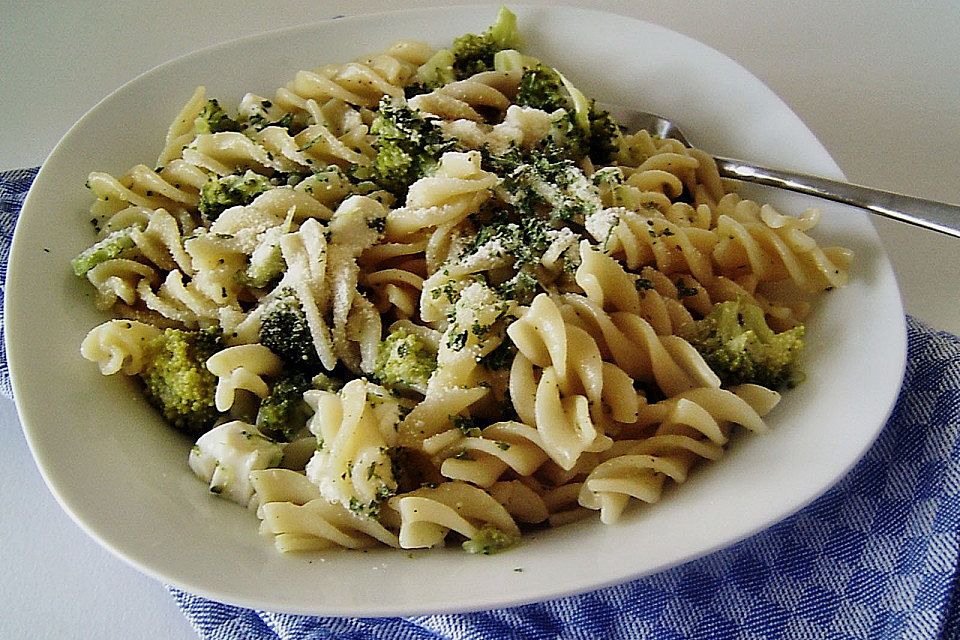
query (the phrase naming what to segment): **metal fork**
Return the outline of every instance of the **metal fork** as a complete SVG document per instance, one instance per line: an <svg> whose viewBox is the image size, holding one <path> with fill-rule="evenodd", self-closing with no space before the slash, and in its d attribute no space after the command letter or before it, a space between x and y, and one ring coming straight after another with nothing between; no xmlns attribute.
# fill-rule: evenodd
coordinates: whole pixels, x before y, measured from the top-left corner
<svg viewBox="0 0 960 640"><path fill-rule="evenodd" d="M777 187L862 208L881 216L960 238L960 206L872 188L791 171L768 168L740 160L714 156L720 176ZM687 146L692 146L679 128L673 121L655 114L618 107L608 107L629 130L646 129L651 135L678 140Z"/></svg>

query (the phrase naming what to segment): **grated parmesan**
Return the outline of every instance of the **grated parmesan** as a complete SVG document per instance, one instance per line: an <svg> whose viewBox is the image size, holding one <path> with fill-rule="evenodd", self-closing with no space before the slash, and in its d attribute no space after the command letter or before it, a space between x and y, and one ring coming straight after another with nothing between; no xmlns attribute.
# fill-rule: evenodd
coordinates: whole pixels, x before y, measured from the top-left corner
<svg viewBox="0 0 960 640"><path fill-rule="evenodd" d="M585 223L585 227L592 237L598 242L605 242L614 228L620 223L620 217L627 211L622 207L613 207L611 208L601 208L586 217Z"/></svg>

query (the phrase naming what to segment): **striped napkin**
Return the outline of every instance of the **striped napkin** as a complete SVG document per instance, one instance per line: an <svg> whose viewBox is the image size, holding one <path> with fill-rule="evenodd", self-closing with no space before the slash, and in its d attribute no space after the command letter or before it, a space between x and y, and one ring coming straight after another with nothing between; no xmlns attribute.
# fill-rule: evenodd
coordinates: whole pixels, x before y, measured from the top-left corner
<svg viewBox="0 0 960 640"><path fill-rule="evenodd" d="M456 615L434 615L405 618L337 618L302 616L238 608L170 588L173 597L203 640L435 639L577 638L736 639L960 639L960 337L934 330L908 316L908 361L904 384L891 417L873 447L846 477L819 499L795 515L738 544L675 568L617 586L567 598L513 608ZM36 169L0 172L0 276L4 277L15 220ZM4 354L0 353L0 392L12 396Z"/></svg>

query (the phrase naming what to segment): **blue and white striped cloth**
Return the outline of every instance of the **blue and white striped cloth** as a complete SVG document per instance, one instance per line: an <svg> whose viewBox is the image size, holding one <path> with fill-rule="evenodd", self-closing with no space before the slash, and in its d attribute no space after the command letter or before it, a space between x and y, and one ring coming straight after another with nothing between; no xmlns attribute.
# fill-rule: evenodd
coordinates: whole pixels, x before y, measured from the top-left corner
<svg viewBox="0 0 960 640"><path fill-rule="evenodd" d="M13 397L5 346L5 327L3 319L8 258L18 215L31 185L38 172L38 167L4 172L0 172L0 286L4 292L0 300L0 393L9 398Z"/></svg>
<svg viewBox="0 0 960 640"><path fill-rule="evenodd" d="M171 594L203 640L438 639L579 638L725 639L960 639L960 339L908 318L908 363L903 389L888 423L870 451L842 481L811 505L784 521L732 547L669 570L613 587L573 597L514 608L465 614L372 619L311 617L250 610L214 602L171 588ZM0 173L0 274L4 275L13 227L35 169ZM0 392L11 395L5 359L0 357Z"/></svg>

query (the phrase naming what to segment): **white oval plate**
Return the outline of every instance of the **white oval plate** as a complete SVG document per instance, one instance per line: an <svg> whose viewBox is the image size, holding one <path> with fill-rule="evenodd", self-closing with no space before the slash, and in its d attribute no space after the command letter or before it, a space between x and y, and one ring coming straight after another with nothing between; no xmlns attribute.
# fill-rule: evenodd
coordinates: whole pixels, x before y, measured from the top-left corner
<svg viewBox="0 0 960 640"><path fill-rule="evenodd" d="M280 555L258 532L255 515L211 495L186 467L190 443L165 425L124 379L104 377L77 352L84 333L104 319L93 307L91 287L71 275L68 261L94 239L86 214L91 198L83 183L91 169L120 174L138 162L151 163L161 148L166 127L198 84L229 105L249 90L269 96L299 69L346 61L408 37L443 46L465 31L481 31L495 18L495 6L421 10L335 20L248 38L197 52L148 72L107 97L72 128L45 163L26 202L15 236L7 284L7 347L23 429L46 483L65 509L93 538L143 572L193 593L242 606L301 613L360 616L451 612L507 606L598 588L685 562L753 534L802 507L837 481L872 443L893 405L901 380L906 346L904 317L891 267L865 214L845 207L766 190L754 194L792 213L817 205L825 211L816 235L827 243L849 246L856 252L851 285L825 296L809 325L808 381L788 394L770 418L770 435L738 438L722 461L701 467L658 505L632 509L618 526L605 526L594 520L527 536L520 547L492 557L473 557L456 548L421 552L337 552L319 556ZM636 105L675 117L699 145L711 151L842 178L842 174L816 138L781 100L738 64L704 45L660 27L619 16L564 8L517 8L527 50L564 71L586 93L608 103Z"/></svg>

